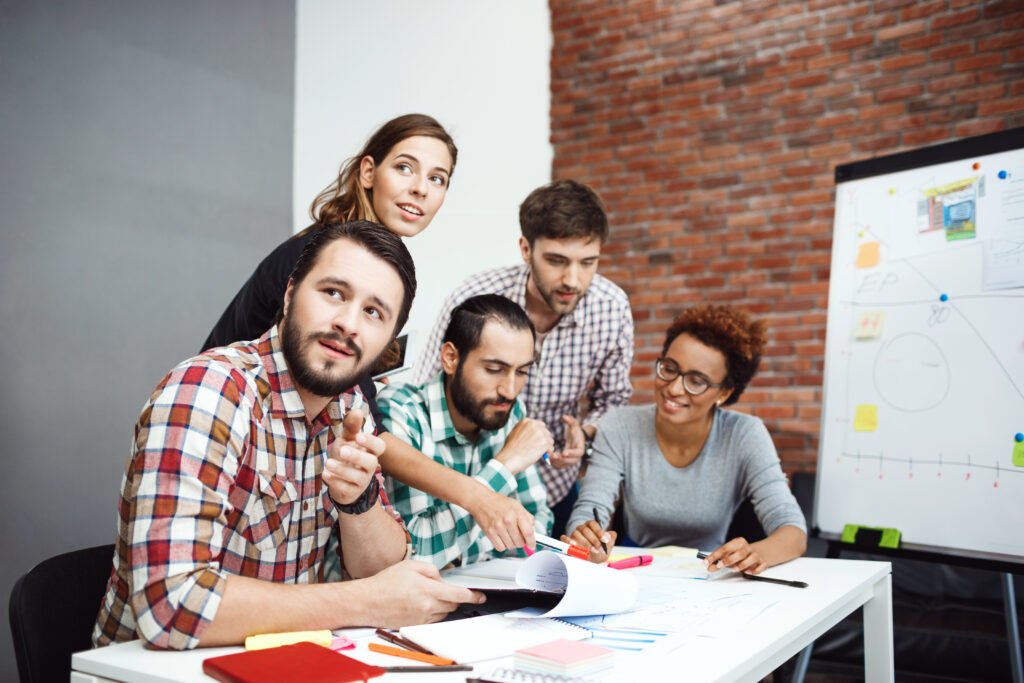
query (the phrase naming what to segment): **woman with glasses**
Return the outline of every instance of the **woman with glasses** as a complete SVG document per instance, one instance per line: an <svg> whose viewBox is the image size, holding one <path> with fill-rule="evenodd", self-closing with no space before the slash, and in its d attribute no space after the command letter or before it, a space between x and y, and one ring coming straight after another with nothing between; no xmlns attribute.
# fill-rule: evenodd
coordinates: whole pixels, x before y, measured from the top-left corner
<svg viewBox="0 0 1024 683"><path fill-rule="evenodd" d="M621 486L625 533L640 546L680 545L710 551L706 561L711 572L723 567L754 573L802 555L806 548L806 526L802 512L789 489L769 433L759 418L724 409L738 400L757 370L765 343L765 325L728 306L706 306L687 309L670 325L660 358L655 363L655 405L623 407L610 412L603 419L568 527L573 532L563 539L592 549L592 559L606 560L603 549L614 544L615 533L607 530ZM737 507L749 498L768 537L752 544L743 538L726 539L726 533Z"/></svg>

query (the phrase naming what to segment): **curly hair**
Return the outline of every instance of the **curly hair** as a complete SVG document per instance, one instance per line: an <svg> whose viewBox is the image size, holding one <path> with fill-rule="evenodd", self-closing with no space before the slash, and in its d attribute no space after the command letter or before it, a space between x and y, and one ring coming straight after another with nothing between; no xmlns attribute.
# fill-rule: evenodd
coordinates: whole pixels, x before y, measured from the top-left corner
<svg viewBox="0 0 1024 683"><path fill-rule="evenodd" d="M760 320L752 320L748 314L730 306L705 305L687 309L675 318L668 330L662 352L663 357L675 339L683 334L688 334L704 344L721 352L726 358L727 375L724 384L733 391L724 404L729 405L736 402L758 370L766 342L766 324Z"/></svg>

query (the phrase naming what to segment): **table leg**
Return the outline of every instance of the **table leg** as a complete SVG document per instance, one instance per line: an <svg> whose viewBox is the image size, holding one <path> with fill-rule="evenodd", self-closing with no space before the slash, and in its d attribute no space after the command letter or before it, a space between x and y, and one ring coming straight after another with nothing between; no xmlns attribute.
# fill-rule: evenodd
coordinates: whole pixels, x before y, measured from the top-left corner
<svg viewBox="0 0 1024 683"><path fill-rule="evenodd" d="M863 622L865 653L865 679L867 683L892 683L894 679L894 658L891 576L888 574L874 586L874 596L863 605Z"/></svg>

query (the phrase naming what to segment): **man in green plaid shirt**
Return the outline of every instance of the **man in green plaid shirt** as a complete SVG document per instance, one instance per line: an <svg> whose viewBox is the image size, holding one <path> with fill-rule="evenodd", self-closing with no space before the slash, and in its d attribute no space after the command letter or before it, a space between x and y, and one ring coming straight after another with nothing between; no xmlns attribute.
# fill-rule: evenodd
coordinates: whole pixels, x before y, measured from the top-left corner
<svg viewBox="0 0 1024 683"><path fill-rule="evenodd" d="M387 387L379 393L378 405L387 430L437 462L472 478L500 494L516 498L534 518L534 531L547 534L554 520L536 464L554 446L551 434L542 421L525 417L525 406L519 397L534 361L535 331L521 306L500 295L489 294L469 298L453 311L441 348L442 372L423 384ZM467 510L388 477L387 486L394 508L401 514L411 536L414 553L441 569L453 563L469 564L501 554ZM507 548L533 544L533 538L510 538L501 539Z"/></svg>

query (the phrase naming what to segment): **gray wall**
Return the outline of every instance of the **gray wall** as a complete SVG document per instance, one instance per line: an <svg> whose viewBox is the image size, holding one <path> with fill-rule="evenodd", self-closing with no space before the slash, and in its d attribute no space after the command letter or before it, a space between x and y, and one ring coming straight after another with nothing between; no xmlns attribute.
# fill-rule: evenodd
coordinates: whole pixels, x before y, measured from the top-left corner
<svg viewBox="0 0 1024 683"><path fill-rule="evenodd" d="M117 490L138 411L157 381L172 365L196 352L224 306L261 257L291 232L295 3L239 0L161 2L157 0L0 1L0 388L0 435L3 451L0 589L5 601L16 578L46 557L68 550L114 542ZM0 628L0 680L17 680L7 619Z"/></svg>

